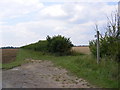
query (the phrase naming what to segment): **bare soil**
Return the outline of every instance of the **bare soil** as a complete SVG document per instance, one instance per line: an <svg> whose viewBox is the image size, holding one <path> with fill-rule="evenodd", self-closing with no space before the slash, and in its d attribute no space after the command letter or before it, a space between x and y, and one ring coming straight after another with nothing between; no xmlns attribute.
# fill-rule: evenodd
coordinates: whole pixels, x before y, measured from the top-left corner
<svg viewBox="0 0 120 90"><path fill-rule="evenodd" d="M2 62L3 64L12 62L13 61L16 59L16 56L19 49L2 49Z"/></svg>
<svg viewBox="0 0 120 90"><path fill-rule="evenodd" d="M14 68L9 70L3 70L2 75L3 82L2 83L3 88L92 88L93 86L91 85L86 81L81 78L78 78L72 75L70 75L68 71L64 69L63 69L60 67L55 67L53 63L50 61L44 60L46 61L38 60L33 60L27 59L28 61L28 63L24 64L19 67Z"/></svg>

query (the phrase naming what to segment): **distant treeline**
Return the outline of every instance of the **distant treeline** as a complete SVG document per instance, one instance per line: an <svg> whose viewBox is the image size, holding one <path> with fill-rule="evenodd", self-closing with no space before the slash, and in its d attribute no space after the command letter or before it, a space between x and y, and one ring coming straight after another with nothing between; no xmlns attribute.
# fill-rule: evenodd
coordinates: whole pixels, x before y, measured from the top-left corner
<svg viewBox="0 0 120 90"><path fill-rule="evenodd" d="M0 49L18 49L20 47L16 47L9 46L5 47L0 47Z"/></svg>

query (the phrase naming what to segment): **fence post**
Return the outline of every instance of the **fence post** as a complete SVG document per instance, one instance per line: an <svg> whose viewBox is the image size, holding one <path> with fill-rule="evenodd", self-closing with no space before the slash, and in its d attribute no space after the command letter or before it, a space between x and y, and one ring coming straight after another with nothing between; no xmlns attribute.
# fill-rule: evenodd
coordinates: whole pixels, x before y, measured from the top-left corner
<svg viewBox="0 0 120 90"><path fill-rule="evenodd" d="M99 31L97 31L97 63L99 63L100 59L100 54L99 41Z"/></svg>

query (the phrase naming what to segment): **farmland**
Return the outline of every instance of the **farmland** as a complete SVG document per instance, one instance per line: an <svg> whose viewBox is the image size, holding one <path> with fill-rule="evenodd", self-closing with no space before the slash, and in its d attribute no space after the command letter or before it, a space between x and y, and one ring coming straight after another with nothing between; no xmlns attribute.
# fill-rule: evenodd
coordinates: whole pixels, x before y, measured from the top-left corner
<svg viewBox="0 0 120 90"><path fill-rule="evenodd" d="M51 54L47 53L40 52L31 50L20 49L17 55L16 60L10 63L4 64L3 64L2 68L5 69L9 69L14 67L19 66L22 64L27 63L26 60L27 59L40 60L44 60L42 61L47 60L51 61L57 66L61 66L61 67L66 69L70 72L78 77L82 77L83 78L89 82L94 85L97 85L99 87L105 87L109 88L112 87L117 88L118 86L118 64L114 62L107 60L102 59L100 64L98 66L96 63L96 59L90 55L80 54L78 54L74 56L71 55L67 56L55 56Z"/></svg>
<svg viewBox="0 0 120 90"><path fill-rule="evenodd" d="M16 58L17 52L18 54L19 49L0 49L2 50L1 54L2 52L2 63L5 64L9 63L15 60ZM74 51L80 53L86 54L90 54L90 52L89 47L72 47L72 51Z"/></svg>
<svg viewBox="0 0 120 90"><path fill-rule="evenodd" d="M3 64L12 62L13 61L16 59L16 56L19 49L2 49L2 62Z"/></svg>
<svg viewBox="0 0 120 90"><path fill-rule="evenodd" d="M86 54L90 54L90 51L89 46L78 46L76 47L72 47L72 51L74 51L80 53Z"/></svg>

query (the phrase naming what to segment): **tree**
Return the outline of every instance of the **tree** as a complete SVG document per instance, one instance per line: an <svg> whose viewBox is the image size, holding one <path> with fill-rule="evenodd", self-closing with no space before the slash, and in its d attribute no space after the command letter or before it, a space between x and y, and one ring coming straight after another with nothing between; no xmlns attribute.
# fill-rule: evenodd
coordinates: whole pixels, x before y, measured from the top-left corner
<svg viewBox="0 0 120 90"><path fill-rule="evenodd" d="M120 62L120 17L117 12L113 14L111 14L111 18L107 17L108 21L108 23L106 27L106 33L105 31L104 35L99 34L101 35L100 40L100 55L102 59L102 57L106 57L106 56L112 59L113 60ZM90 49L93 55L96 56L96 49L97 51L96 46L96 40L93 40L89 42L90 46Z"/></svg>

